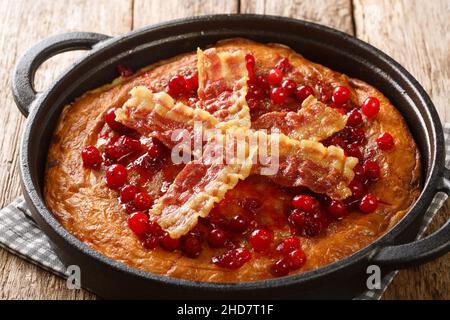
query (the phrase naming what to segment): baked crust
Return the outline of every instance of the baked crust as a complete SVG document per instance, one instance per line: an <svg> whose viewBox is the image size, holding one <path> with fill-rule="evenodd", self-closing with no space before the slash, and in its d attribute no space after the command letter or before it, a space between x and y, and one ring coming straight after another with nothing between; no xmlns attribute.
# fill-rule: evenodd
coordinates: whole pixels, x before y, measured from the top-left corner
<svg viewBox="0 0 450 320"><path fill-rule="evenodd" d="M117 192L108 188L104 181L104 169L97 171L83 168L79 151L86 145L96 145L104 126L103 113L113 107L121 107L128 98L129 91L134 87L144 85L156 92L165 90L168 80L176 74L189 75L196 70L196 53L188 53L151 65L128 79L119 78L112 83L85 94L70 105L65 107L58 122L48 154L44 191L45 200L48 207L67 230L94 249L111 258L133 267L154 273L197 281L232 282L249 281L271 278L270 267L274 258L266 254L253 253L253 258L238 270L221 268L211 263L211 258L224 250L205 247L198 259L193 259L183 256L179 251L169 252L158 248L152 251L144 248L139 240L127 226L127 215L117 200ZM360 106L369 95L378 98L380 102L380 112L376 119L364 125L368 141L364 152L377 160L381 168L381 178L370 186L370 191L380 199L380 206L375 212L366 215L359 212L352 212L341 220L330 225L325 234L312 238L302 238L302 247L308 258L306 264L294 273L314 269L341 259L352 254L376 240L400 220L420 194L421 164L419 151L401 115L383 94L363 81L353 79L307 60L289 48L275 44L266 45L243 39L231 39L217 43L214 47L219 51L239 49L253 54L258 61L257 72L265 73L274 66L281 57L287 57L296 71L289 77L299 81L305 78L315 78L330 86L342 85L350 88L352 102ZM257 215L276 224L277 216L283 216L291 197L284 189L275 185L266 177L252 176L227 193L226 200L219 204L223 211L234 215L240 211L239 200L244 197L261 199L264 194L263 205ZM157 194L163 185L171 182L182 167L173 166L155 176L148 187L150 193ZM388 132L395 138L395 148L389 152L379 152L376 146L376 138L383 132ZM290 233L288 227L278 226L277 232L273 235L275 244Z"/></svg>

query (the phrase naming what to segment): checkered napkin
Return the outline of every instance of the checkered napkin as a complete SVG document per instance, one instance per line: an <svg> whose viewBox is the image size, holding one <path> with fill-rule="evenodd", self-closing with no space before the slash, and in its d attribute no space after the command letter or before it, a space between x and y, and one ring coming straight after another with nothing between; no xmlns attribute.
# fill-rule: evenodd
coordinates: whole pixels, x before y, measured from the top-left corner
<svg viewBox="0 0 450 320"><path fill-rule="evenodd" d="M33 220L25 202L22 196L20 197L6 207L0 210L0 246L18 256L42 268L62 277L67 277L65 267L51 246L48 239ZM438 193L433 200L424 218L418 238L422 237L434 216L447 198L446 194ZM374 290L367 290L355 299L367 299L372 300L379 299L393 279L398 271L394 271L385 276L382 280L381 288ZM450 168L450 123L447 123L444 129L446 141L446 166Z"/></svg>

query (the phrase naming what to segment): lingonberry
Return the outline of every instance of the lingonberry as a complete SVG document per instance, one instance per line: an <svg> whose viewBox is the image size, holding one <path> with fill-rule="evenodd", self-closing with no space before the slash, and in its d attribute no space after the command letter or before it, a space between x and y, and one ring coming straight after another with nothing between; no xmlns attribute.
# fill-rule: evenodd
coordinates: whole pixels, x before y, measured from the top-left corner
<svg viewBox="0 0 450 320"><path fill-rule="evenodd" d="M383 132L377 139L377 143L380 150L386 151L390 150L394 147L395 143L393 138L392 135L386 132Z"/></svg>
<svg viewBox="0 0 450 320"><path fill-rule="evenodd" d="M311 212L315 210L318 206L318 204L317 200L312 197L308 195L301 195L303 194L295 196L292 200L291 203L294 207L302 210L307 212Z"/></svg>
<svg viewBox="0 0 450 320"><path fill-rule="evenodd" d="M354 127L359 126L362 122L362 116L360 112L358 110L354 109L348 114L347 125Z"/></svg>
<svg viewBox="0 0 450 320"><path fill-rule="evenodd" d="M363 103L361 107L361 111L367 119L371 119L375 118L378 114L380 109L380 103L378 99L374 97L368 97Z"/></svg>
<svg viewBox="0 0 450 320"><path fill-rule="evenodd" d="M256 252L261 252L267 250L270 246L272 242L273 236L271 232L266 229L257 229L252 232L250 236L249 241L251 245Z"/></svg>
<svg viewBox="0 0 450 320"><path fill-rule="evenodd" d="M103 160L101 155L98 149L94 146L87 146L82 149L81 155L84 166L87 167L98 169L100 166Z"/></svg>
<svg viewBox="0 0 450 320"><path fill-rule="evenodd" d="M132 185L126 185L120 189L120 200L122 203L126 203L131 201L134 200L135 196L138 191L138 189L136 186Z"/></svg>
<svg viewBox="0 0 450 320"><path fill-rule="evenodd" d="M289 96L293 95L296 91L296 84L293 80L289 79L282 81L281 87L285 90L285 91L288 97Z"/></svg>
<svg viewBox="0 0 450 320"><path fill-rule="evenodd" d="M187 90L187 85L186 80L183 76L179 75L174 75L168 82L168 93L173 97L177 97L177 96L185 94Z"/></svg>
<svg viewBox="0 0 450 320"><path fill-rule="evenodd" d="M221 267L232 269L237 269L243 266L247 262L251 259L251 255L250 251L244 248L235 248L237 249L232 249L226 252L219 256L213 257L212 260L213 263Z"/></svg>
<svg viewBox="0 0 450 320"><path fill-rule="evenodd" d="M148 230L148 225L149 219L147 215L143 212L141 211L137 211L129 216L128 219L128 225L131 230L137 235L141 235L145 234Z"/></svg>
<svg viewBox="0 0 450 320"><path fill-rule="evenodd" d="M371 213L375 211L378 207L378 199L373 194L369 193L362 198L359 205L359 209L364 213Z"/></svg>
<svg viewBox="0 0 450 320"><path fill-rule="evenodd" d="M328 207L327 208L328 213L332 216L337 219L339 219L346 215L348 213L348 209L346 205L341 201L337 200L332 200Z"/></svg>
<svg viewBox="0 0 450 320"><path fill-rule="evenodd" d="M349 101L350 97L350 91L347 87L343 86L339 86L334 89L332 97L334 103L339 106L343 106L344 105Z"/></svg>
<svg viewBox="0 0 450 320"><path fill-rule="evenodd" d="M211 230L208 236L208 242L211 247L219 248L224 246L227 239L225 232L221 229L220 228L216 228L216 229Z"/></svg>
<svg viewBox="0 0 450 320"><path fill-rule="evenodd" d="M150 209L153 203L153 201L152 199L147 192L140 192L136 193L133 201L135 208L142 211Z"/></svg>
<svg viewBox="0 0 450 320"><path fill-rule="evenodd" d="M280 84L284 76L283 72L281 70L274 68L275 69L271 69L268 74L267 79L270 84L275 86Z"/></svg>
<svg viewBox="0 0 450 320"><path fill-rule="evenodd" d="M299 248L300 246L300 239L296 237L290 237L288 238L287 238L277 246L276 250L280 252L285 255L286 255L293 251L294 250Z"/></svg>
<svg viewBox="0 0 450 320"><path fill-rule="evenodd" d="M302 249L296 249L292 251L287 255L287 261L290 269L292 270L296 270L302 267L306 262L306 256Z"/></svg>
<svg viewBox="0 0 450 320"><path fill-rule="evenodd" d="M178 238L172 238L167 232L160 240L159 242L162 248L163 248L168 251L172 251L176 250L179 246L180 242L180 239Z"/></svg>
<svg viewBox="0 0 450 320"><path fill-rule="evenodd" d="M308 96L313 95L314 95L314 91L312 87L308 85L304 85L297 88L295 94L299 102L302 103Z"/></svg>
<svg viewBox="0 0 450 320"><path fill-rule="evenodd" d="M284 104L286 102L287 96L285 89L284 89L280 87L275 87L277 88L273 88L270 93L270 98L273 104L281 105Z"/></svg>
<svg viewBox="0 0 450 320"><path fill-rule="evenodd" d="M109 166L106 171L106 181L108 186L112 189L117 189L123 186L127 181L128 180L127 175L127 170L123 165L119 164L114 164L110 166Z"/></svg>

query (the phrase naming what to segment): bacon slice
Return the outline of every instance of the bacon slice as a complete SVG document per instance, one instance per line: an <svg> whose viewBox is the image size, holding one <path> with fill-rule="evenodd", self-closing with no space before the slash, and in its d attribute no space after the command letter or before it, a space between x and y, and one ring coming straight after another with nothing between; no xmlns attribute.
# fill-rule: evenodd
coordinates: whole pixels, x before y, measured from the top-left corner
<svg viewBox="0 0 450 320"><path fill-rule="evenodd" d="M301 109L297 112L271 112L263 115L251 124L253 129L264 129L268 130L276 128L282 133L292 138L299 140L307 139L308 140L319 141L324 140L345 127L347 120L346 116L327 106L310 95L303 103Z"/></svg>
<svg viewBox="0 0 450 320"><path fill-rule="evenodd" d="M333 199L344 199L352 194L347 185L353 180L354 176L353 168L358 163L358 159L353 157L346 157L342 149L334 146L325 147L321 143L309 140L296 140L288 137L283 134L273 133L269 135L262 131L256 131L259 141L266 140L266 145L269 146L271 141L275 139L279 148L276 153L268 147L267 154L271 157L270 162L276 162L280 165L273 174L267 176L278 184L291 187L304 186L317 193L326 194ZM261 174L262 167L260 163L253 167L252 173Z"/></svg>
<svg viewBox="0 0 450 320"><path fill-rule="evenodd" d="M353 180L353 168L359 160L351 157L345 157L343 150L335 146L325 147L317 141L328 137L345 126L346 118L330 108L311 97L306 100L298 113L272 113L262 116L251 130L249 109L245 100L248 74L243 52L217 52L214 48L204 51L198 50L199 90L199 101L195 109L173 100L168 94L161 92L155 94L145 87L136 87L130 92L131 97L122 108L116 111L116 120L136 130L143 135L161 134L166 136L176 129L186 129L192 134L195 121L201 122L207 130L220 132L214 136L209 135L208 142L200 159L189 162L176 178L165 194L156 201L149 213L159 217L158 222L172 237L177 238L185 234L196 225L199 217L206 217L215 203L221 201L227 191L235 187L239 180L245 179L251 174L268 174L264 171L268 165L255 160L258 151L266 147L265 153L269 156L269 162L277 161L278 167L269 177L276 183L287 186L305 186L318 193L324 193L335 199L343 199L352 194L347 185ZM263 131L253 129L272 129L277 127L282 133L267 134ZM166 140L167 146L172 147L174 143ZM271 149L273 142L279 148L275 150Z"/></svg>
<svg viewBox="0 0 450 320"><path fill-rule="evenodd" d="M206 111L201 109L192 108L180 102L175 103L171 96L164 92L154 94L147 88L143 86L134 87L130 92L131 98L120 108L116 112L116 121L121 123L136 130L140 133L144 135L152 131L154 127L164 130L182 128L189 128L193 127L195 121L200 121L210 128L215 126L220 122L216 118Z"/></svg>
<svg viewBox="0 0 450 320"><path fill-rule="evenodd" d="M245 146L245 155L243 159L234 158L229 160L229 162L224 161L224 153L223 149L227 138L221 134L211 139L205 149L203 156L198 160L190 162L179 174L164 195L158 199L153 207L150 211L150 214L160 216L158 220L159 225L174 238L178 238L191 230L197 223L199 217L206 217L209 213L215 203L221 201L227 191L234 188L239 181L247 178L251 171L253 159L258 148L249 146L248 142Z"/></svg>
<svg viewBox="0 0 450 320"><path fill-rule="evenodd" d="M225 128L236 126L250 128L250 111L246 101L248 74L245 62L245 56L244 52L240 50L232 52L219 52L214 48L203 51L198 49L197 53L198 61L197 65L198 69L199 84L198 95L200 99L198 107L206 110L214 116L220 121L219 128Z"/></svg>
<svg viewBox="0 0 450 320"><path fill-rule="evenodd" d="M154 94L147 88L143 86L139 86L132 89L130 92L131 97L123 106L116 111L116 121L134 129L142 135L147 136L154 135L158 137L170 148L178 142L170 138L175 129L185 129L190 132L193 130L195 122L201 123L204 128L213 128L220 122L216 118L206 111L201 109L192 108L180 102L175 103L171 96L164 92Z"/></svg>

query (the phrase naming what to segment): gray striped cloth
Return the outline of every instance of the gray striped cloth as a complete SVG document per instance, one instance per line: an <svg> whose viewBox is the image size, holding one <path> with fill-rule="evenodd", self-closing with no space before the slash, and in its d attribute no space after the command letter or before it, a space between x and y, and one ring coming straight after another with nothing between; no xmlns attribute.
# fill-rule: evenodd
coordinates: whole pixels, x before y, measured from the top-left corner
<svg viewBox="0 0 450 320"><path fill-rule="evenodd" d="M66 269L64 265L58 257L50 244L49 240L33 220L25 202L23 197L19 197L6 207L0 210L0 246L14 254L50 272L62 277L67 277ZM442 206L448 196L442 193L437 193L423 219L418 238L422 237L434 216ZM396 275L398 271L395 271L388 274L383 277L380 289L372 290L368 290L362 293L355 299L374 300L380 299L383 293ZM444 127L446 143L446 166L450 168L450 122Z"/></svg>

